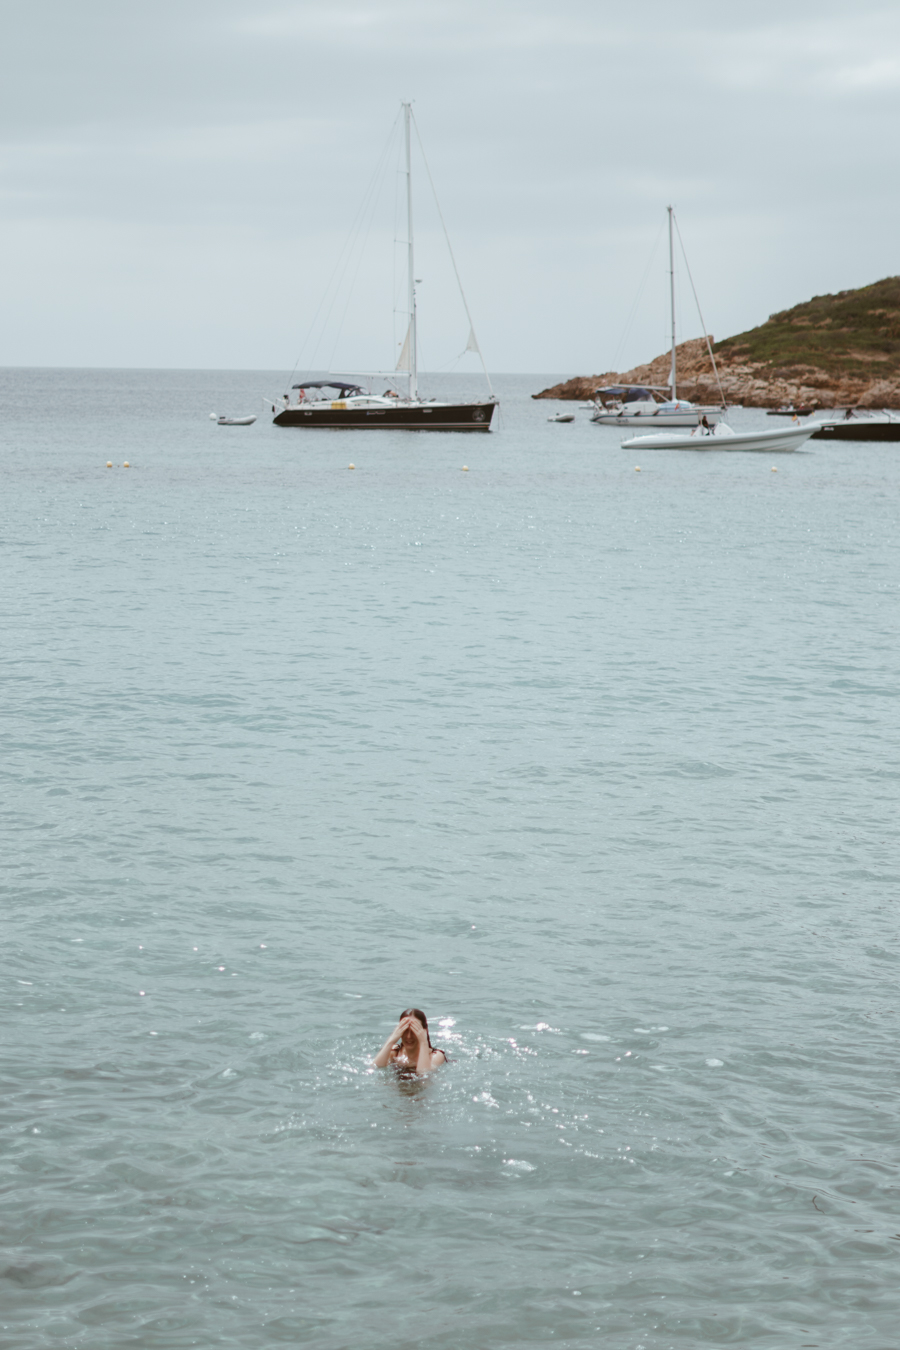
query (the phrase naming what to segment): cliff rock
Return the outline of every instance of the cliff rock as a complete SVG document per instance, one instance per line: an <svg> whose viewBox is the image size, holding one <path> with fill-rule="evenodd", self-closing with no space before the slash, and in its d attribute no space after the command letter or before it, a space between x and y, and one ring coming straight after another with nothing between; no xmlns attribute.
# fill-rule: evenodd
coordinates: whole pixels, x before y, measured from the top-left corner
<svg viewBox="0 0 900 1350"><path fill-rule="evenodd" d="M892 277L857 290L818 297L772 316L762 325L713 345L725 402L752 407L771 407L790 402L797 406L827 407L900 408L900 277ZM665 386L669 376L670 354L666 352L650 362L623 372L606 372L592 377L576 377L532 396L536 398L588 400L598 386L621 383ZM677 348L677 388L680 396L702 403L719 403L721 398L704 338L681 343Z"/></svg>

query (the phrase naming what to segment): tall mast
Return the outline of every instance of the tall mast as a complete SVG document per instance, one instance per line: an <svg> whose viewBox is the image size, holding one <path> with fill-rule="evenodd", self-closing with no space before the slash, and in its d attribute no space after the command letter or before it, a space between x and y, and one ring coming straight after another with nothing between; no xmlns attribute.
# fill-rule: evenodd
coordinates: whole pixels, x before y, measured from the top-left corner
<svg viewBox="0 0 900 1350"><path fill-rule="evenodd" d="M676 380L676 335L675 312L674 261L673 238L673 209L670 205L668 209L669 263L671 322L671 366L669 382L671 386L671 396L673 400L677 399Z"/></svg>
<svg viewBox="0 0 900 1350"><path fill-rule="evenodd" d="M408 222L408 296L409 326L407 339L409 344L409 399L416 399L418 395L417 386L417 346L416 323L416 300L414 270L413 216L411 168L411 105L403 102L404 116L406 164Z"/></svg>

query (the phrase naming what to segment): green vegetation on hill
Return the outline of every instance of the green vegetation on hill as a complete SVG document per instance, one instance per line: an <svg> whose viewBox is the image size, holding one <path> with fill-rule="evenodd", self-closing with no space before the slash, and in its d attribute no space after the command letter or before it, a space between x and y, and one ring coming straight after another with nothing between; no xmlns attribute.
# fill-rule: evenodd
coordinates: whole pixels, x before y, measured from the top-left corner
<svg viewBox="0 0 900 1350"><path fill-rule="evenodd" d="M757 328L716 343L715 352L733 360L765 363L787 373L800 367L816 367L832 375L865 375L870 378L888 377L900 370L900 277L890 277L862 288L817 297L772 316Z"/></svg>

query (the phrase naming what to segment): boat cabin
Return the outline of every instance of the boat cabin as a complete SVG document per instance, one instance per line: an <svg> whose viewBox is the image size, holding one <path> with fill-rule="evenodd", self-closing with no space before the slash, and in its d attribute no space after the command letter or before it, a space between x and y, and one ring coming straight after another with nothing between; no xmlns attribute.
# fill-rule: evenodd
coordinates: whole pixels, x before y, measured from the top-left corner
<svg viewBox="0 0 900 1350"><path fill-rule="evenodd" d="M604 407L617 407L632 403L660 403L666 401L656 397L656 393L669 392L668 387L650 387L634 385L618 385L599 388L594 391L594 399Z"/></svg>
<svg viewBox="0 0 900 1350"><path fill-rule="evenodd" d="M365 396L366 392L361 386L341 381L313 380L291 386L293 391L298 391L297 398L297 403L314 400L342 400L356 396ZM319 391L335 391L330 393Z"/></svg>

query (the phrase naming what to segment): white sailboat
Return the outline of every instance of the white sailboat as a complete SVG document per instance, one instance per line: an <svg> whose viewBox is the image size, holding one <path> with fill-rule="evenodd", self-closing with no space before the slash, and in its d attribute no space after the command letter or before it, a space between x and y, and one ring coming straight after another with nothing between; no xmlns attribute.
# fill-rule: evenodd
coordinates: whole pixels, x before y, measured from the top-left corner
<svg viewBox="0 0 900 1350"><path fill-rule="evenodd" d="M725 408L718 410L718 418L712 417L704 408L697 408L694 428L690 433L664 432L633 437L620 443L622 448L648 450L740 451L789 452L797 449L814 434L820 424L814 422L796 423L792 426L773 430L736 432L720 418ZM674 292L674 269L672 243L673 210L669 206L670 282L672 313L672 346L670 384L674 394L676 378L676 362ZM715 363L711 347L709 353L715 371Z"/></svg>
<svg viewBox="0 0 900 1350"><path fill-rule="evenodd" d="M721 405L700 406L677 396L676 314L675 307L673 217L673 207L668 206L669 271L671 330L671 363L669 380L667 386L648 386L628 385L610 386L597 389L594 396L595 411L590 421L603 425L646 426L649 422L655 427L697 427L704 416L710 425L714 425L725 412ZM669 399L656 398L656 394L668 391Z"/></svg>
<svg viewBox="0 0 900 1350"><path fill-rule="evenodd" d="M408 328L394 376L405 380L405 394L390 387L381 395L357 382L365 377L306 380L296 384L282 397L282 406L273 405L274 423L279 426L313 428L421 430L430 431L489 431L493 414L498 402L492 391L487 399L456 402L420 398L418 387L417 314L414 251L412 171L411 163L411 104L403 102L407 207ZM469 325L468 349L481 355L465 296L460 282L460 291ZM451 248L450 255L458 283L459 276Z"/></svg>

